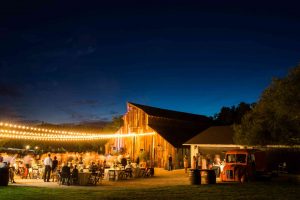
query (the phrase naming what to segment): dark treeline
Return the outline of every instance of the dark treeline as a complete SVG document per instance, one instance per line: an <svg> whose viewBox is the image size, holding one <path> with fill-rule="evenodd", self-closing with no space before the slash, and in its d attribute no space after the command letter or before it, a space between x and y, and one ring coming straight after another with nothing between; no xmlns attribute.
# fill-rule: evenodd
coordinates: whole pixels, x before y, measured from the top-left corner
<svg viewBox="0 0 300 200"><path fill-rule="evenodd" d="M252 110L255 105L255 103L249 104L250 103L241 102L236 106L226 107L222 107L219 113L215 114L214 119L215 123L218 125L225 125L240 124L242 119L245 114Z"/></svg>

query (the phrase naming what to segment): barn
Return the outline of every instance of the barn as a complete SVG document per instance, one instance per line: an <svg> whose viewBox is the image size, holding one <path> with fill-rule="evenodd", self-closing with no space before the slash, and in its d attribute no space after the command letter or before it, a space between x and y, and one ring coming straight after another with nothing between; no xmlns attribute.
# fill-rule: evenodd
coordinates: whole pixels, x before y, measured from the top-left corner
<svg viewBox="0 0 300 200"><path fill-rule="evenodd" d="M135 133L135 136L123 138L121 137L110 140L106 145L106 152L112 154L116 152L128 155L132 159L139 157L148 161L156 167L160 167L167 168L169 154L172 155L174 168L183 168L183 159L184 155L188 155L190 158L190 150L188 146L183 146L183 143L197 134L211 126L213 122L212 119L205 116L163 109L129 102L127 104L127 111L123 118L124 122L123 126L119 129L118 134L126 134ZM146 133L154 133L150 135L142 135Z"/></svg>

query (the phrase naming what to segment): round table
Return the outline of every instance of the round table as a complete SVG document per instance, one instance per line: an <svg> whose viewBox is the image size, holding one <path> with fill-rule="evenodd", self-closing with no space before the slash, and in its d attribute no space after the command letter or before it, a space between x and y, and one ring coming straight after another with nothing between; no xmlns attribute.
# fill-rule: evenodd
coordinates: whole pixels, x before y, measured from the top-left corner
<svg viewBox="0 0 300 200"><path fill-rule="evenodd" d="M90 172L79 172L78 175L78 184L81 185L87 185L88 183L89 178L92 173Z"/></svg>

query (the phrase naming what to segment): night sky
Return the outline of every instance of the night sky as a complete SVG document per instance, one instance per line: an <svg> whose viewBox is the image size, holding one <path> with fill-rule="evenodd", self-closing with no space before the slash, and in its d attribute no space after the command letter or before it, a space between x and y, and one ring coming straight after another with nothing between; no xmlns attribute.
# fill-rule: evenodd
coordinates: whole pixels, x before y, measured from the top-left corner
<svg viewBox="0 0 300 200"><path fill-rule="evenodd" d="M110 1L112 5L104 4L95 4L88 1L28 1L21 3L12 2L8 5L1 2L0 11L0 120L39 120L54 123L74 122L100 120L110 120L112 116L125 114L127 101L175 110L211 116L218 112L222 106L230 106L243 101L250 103L257 101L261 93L270 83L273 77L282 77L300 61L300 18L299 5L286 1L280 3L246 3L247 1L166 1L147 3L127 1Z"/></svg>

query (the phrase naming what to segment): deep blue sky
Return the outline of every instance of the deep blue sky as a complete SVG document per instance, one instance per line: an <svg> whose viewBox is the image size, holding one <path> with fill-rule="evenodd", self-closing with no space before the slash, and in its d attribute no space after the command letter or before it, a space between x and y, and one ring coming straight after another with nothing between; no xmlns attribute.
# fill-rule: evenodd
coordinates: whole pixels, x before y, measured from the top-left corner
<svg viewBox="0 0 300 200"><path fill-rule="evenodd" d="M207 115L213 115L219 111L222 106L230 106L243 101L251 103L257 101L261 93L270 83L273 77L282 77L300 61L300 18L299 5L285 0L280 3L257 3L242 1L162 1L158 3L136 3L129 1L110 1L112 5L102 4L93 4L88 1L26 1L19 3L9 1L10 5L0 5L0 118L8 120L39 120L56 123L85 121L86 120L109 120L113 115L124 114L127 101L181 111Z"/></svg>

